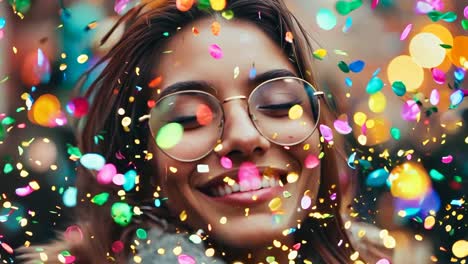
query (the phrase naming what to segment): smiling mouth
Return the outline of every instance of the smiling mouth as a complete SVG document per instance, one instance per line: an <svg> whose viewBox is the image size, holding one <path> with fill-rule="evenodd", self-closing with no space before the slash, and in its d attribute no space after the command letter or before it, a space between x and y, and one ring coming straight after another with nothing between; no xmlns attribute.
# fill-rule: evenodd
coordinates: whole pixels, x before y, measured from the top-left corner
<svg viewBox="0 0 468 264"><path fill-rule="evenodd" d="M233 177L226 176L222 178L218 178L213 180L199 189L202 192L208 196L213 197L223 197L230 196L235 194L248 193L253 193L258 190L267 189L278 187L282 187L287 184L286 178L288 173L285 171L267 168L263 173L262 178L251 178L253 179L239 181L239 180L236 176L234 181Z"/></svg>

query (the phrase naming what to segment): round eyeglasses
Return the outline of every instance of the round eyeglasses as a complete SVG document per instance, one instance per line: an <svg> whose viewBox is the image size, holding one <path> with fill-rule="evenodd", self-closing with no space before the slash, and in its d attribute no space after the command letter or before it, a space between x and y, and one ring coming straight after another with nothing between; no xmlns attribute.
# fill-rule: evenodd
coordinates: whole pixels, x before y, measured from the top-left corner
<svg viewBox="0 0 468 264"><path fill-rule="evenodd" d="M242 95L225 98L222 103L213 95L207 92L198 90L183 90L164 96L158 100L148 116L151 134L155 139L158 148L170 157L183 162L189 162L201 159L208 155L222 139L225 121L225 116L223 108L223 104L233 100L247 100L248 106L248 112L252 122L260 134L271 142L283 146L292 146L302 143L312 135L316 128L320 117L320 109L319 98L325 94L315 89L308 81L295 77L279 77L263 82L254 89L248 98Z"/></svg>

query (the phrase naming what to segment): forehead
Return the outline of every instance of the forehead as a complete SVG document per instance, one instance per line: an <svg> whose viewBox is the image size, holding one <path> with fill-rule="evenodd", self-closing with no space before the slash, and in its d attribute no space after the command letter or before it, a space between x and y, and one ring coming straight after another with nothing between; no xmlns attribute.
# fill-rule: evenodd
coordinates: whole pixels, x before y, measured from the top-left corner
<svg viewBox="0 0 468 264"><path fill-rule="evenodd" d="M246 21L217 19L213 17L194 21L172 36L156 59L153 74L162 77L161 89L177 82L197 80L203 80L211 83L223 93L223 89L231 91L237 87L242 87L244 83L248 81L250 69L254 66L258 74L274 69L286 69L295 73L295 69L278 45L272 40L257 26ZM214 58L209 52L215 45L220 48L221 58ZM221 25L219 35L214 35L212 31L212 25L216 21ZM194 31L200 32L195 35Z"/></svg>

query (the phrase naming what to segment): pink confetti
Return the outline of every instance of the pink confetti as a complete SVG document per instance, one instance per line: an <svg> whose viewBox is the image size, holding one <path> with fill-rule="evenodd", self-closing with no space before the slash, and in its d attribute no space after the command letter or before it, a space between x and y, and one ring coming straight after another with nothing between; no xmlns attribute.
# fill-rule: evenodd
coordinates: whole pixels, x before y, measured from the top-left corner
<svg viewBox="0 0 468 264"><path fill-rule="evenodd" d="M467 5L464 9L464 16L467 20L468 18L468 7Z"/></svg>
<svg viewBox="0 0 468 264"><path fill-rule="evenodd" d="M437 68L432 68L431 73L432 71L432 76L434 80L437 84L444 84L446 80L445 73L441 70Z"/></svg>
<svg viewBox="0 0 468 264"><path fill-rule="evenodd" d="M341 134L348 134L352 132L352 128L349 125L347 121L345 121L337 119L337 120L334 121L334 127L337 132Z"/></svg>
<svg viewBox="0 0 468 264"><path fill-rule="evenodd" d="M192 256L184 254L182 254L178 256L178 264L196 264L196 261Z"/></svg>
<svg viewBox="0 0 468 264"><path fill-rule="evenodd" d="M30 194L35 190L32 188L28 185L29 186L17 188L15 191L16 195L21 196L19 197L24 197L29 195Z"/></svg>
<svg viewBox="0 0 468 264"><path fill-rule="evenodd" d="M101 169L98 174L97 177L97 181L101 184L108 184L112 182L114 176L116 175L117 171L116 167L112 164L105 164Z"/></svg>
<svg viewBox="0 0 468 264"><path fill-rule="evenodd" d="M439 103L440 99L440 95L438 90L437 89L433 89L431 92L430 97L430 103L435 106L436 105Z"/></svg>
<svg viewBox="0 0 468 264"><path fill-rule="evenodd" d="M297 243L295 244L294 244L292 248L297 251L298 250L301 248L301 243Z"/></svg>
<svg viewBox="0 0 468 264"><path fill-rule="evenodd" d="M333 133L331 128L325 125L321 124L319 127L319 129L322 135L327 142L328 142L333 140Z"/></svg>
<svg viewBox="0 0 468 264"><path fill-rule="evenodd" d="M65 240L69 242L81 242L83 239L83 234L79 226L75 225L72 225L67 228L64 235L65 236Z"/></svg>
<svg viewBox="0 0 468 264"><path fill-rule="evenodd" d="M121 15L127 6L127 4L131 1L129 0L116 0L114 6L114 10L117 14Z"/></svg>
<svg viewBox="0 0 468 264"><path fill-rule="evenodd" d="M336 193L332 193L330 196L330 199L334 201L335 199L336 201L337 194Z"/></svg>
<svg viewBox="0 0 468 264"><path fill-rule="evenodd" d="M7 243L3 242L0 242L1 245L3 249L9 253L9 254L13 254L14 252L14 251L11 246L10 247Z"/></svg>
<svg viewBox="0 0 468 264"><path fill-rule="evenodd" d="M401 40L405 40L409 34L412 29L413 25L414 24L408 24L405 28L401 34L400 39Z"/></svg>
<svg viewBox="0 0 468 264"><path fill-rule="evenodd" d="M371 7L373 9L374 9L378 6L379 2L379 0L372 0Z"/></svg>
<svg viewBox="0 0 468 264"><path fill-rule="evenodd" d="M212 44L211 46L210 44L209 51L210 55L215 59L221 59L223 57L223 53L220 47L216 44Z"/></svg>
<svg viewBox="0 0 468 264"><path fill-rule="evenodd" d="M308 209L311 206L312 202L311 198L307 195L304 195L301 200L301 208L304 210Z"/></svg>
<svg viewBox="0 0 468 264"><path fill-rule="evenodd" d="M125 182L125 176L122 174L115 174L113 178L112 177L112 182L116 185L120 186L124 184Z"/></svg>
<svg viewBox="0 0 468 264"><path fill-rule="evenodd" d="M451 163L453 159L453 156L451 155L446 156L442 157L442 162L446 164Z"/></svg>
<svg viewBox="0 0 468 264"><path fill-rule="evenodd" d="M76 257L74 256L65 256L65 264L70 264L75 262L76 261Z"/></svg>
<svg viewBox="0 0 468 264"><path fill-rule="evenodd" d="M312 169L318 166L320 162L316 155L309 154L305 159L304 163L306 168Z"/></svg>
<svg viewBox="0 0 468 264"><path fill-rule="evenodd" d="M407 100L403 105L401 114L402 118L406 121L416 121L420 113L420 109L416 101L412 100Z"/></svg>
<svg viewBox="0 0 468 264"><path fill-rule="evenodd" d="M389 260L383 258L383 259L378 260L376 263L377 264L390 264Z"/></svg>
<svg viewBox="0 0 468 264"><path fill-rule="evenodd" d="M230 159L227 157L223 156L222 158L221 156L220 162L223 168L227 169L231 169L232 167L232 163L231 159Z"/></svg>

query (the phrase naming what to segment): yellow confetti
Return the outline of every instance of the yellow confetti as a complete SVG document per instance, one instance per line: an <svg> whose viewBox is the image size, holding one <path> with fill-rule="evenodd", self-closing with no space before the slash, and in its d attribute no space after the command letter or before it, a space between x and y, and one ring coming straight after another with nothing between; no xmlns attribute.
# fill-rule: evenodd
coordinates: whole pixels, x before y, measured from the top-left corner
<svg viewBox="0 0 468 264"><path fill-rule="evenodd" d="M458 258L464 258L468 256L468 241L464 240L459 240L455 242L452 247L452 253Z"/></svg>
<svg viewBox="0 0 468 264"><path fill-rule="evenodd" d="M81 64L86 63L84 62L88 61L88 56L86 54L82 54L77 57L77 62Z"/></svg>
<svg viewBox="0 0 468 264"><path fill-rule="evenodd" d="M278 197L276 197L272 199L269 203L269 205L268 205L271 211L276 211L281 208L282 203L281 199Z"/></svg>
<svg viewBox="0 0 468 264"><path fill-rule="evenodd" d="M297 181L299 177L299 175L298 174L294 172L290 172L287 176L287 182L289 183L293 183Z"/></svg>
<svg viewBox="0 0 468 264"><path fill-rule="evenodd" d="M220 218L219 222L222 224L226 224L227 222L227 218L224 216Z"/></svg>
<svg viewBox="0 0 468 264"><path fill-rule="evenodd" d="M288 114L288 115L291 120L295 120L301 118L301 117L303 114L303 109L301 105L296 104L289 109Z"/></svg>
<svg viewBox="0 0 468 264"><path fill-rule="evenodd" d="M179 217L182 222L186 220L188 216L187 215L186 211L184 210L180 213Z"/></svg>

